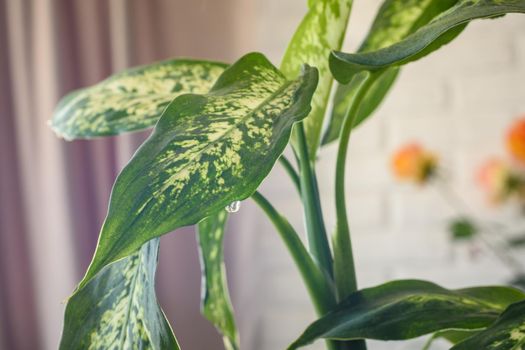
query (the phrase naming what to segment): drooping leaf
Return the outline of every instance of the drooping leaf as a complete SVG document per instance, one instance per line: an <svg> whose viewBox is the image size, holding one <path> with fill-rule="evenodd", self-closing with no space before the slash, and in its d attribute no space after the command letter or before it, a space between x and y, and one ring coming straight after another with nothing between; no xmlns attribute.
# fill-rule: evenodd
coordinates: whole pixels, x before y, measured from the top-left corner
<svg viewBox="0 0 525 350"><path fill-rule="evenodd" d="M366 37L358 50L359 53L378 50L400 41L417 30L437 16L458 2L458 0L386 0L382 4ZM347 110L365 76L363 73L357 78L347 84L338 84L328 127L323 138L323 144L329 143L337 139ZM381 74L372 85L361 104L354 126L358 125L374 112L385 97L393 84L399 72L399 68L390 68Z"/></svg>
<svg viewBox="0 0 525 350"><path fill-rule="evenodd" d="M93 86L72 92L63 98L56 108L51 124L52 129L59 135L69 140L73 139L112 135L153 127L168 104L177 96L188 93L206 93L228 65L222 63L185 59L174 59L132 69L121 72Z"/></svg>
<svg viewBox="0 0 525 350"><path fill-rule="evenodd" d="M189 94L178 97L167 107L148 140L144 143L118 177L113 189L107 217L102 228L96 253L81 286L91 279L103 266L131 254L148 240L162 235L180 227L193 224L223 208L231 202L249 197L267 175L287 145L293 124L306 116L310 110L310 102L317 83L317 70L306 65L301 76L290 82L261 54L253 53L245 56L223 73L208 94L201 95Z"/></svg>
<svg viewBox="0 0 525 350"><path fill-rule="evenodd" d="M68 300L65 313L64 328L60 345L60 350L83 350L87 349L100 350L110 349L115 350L141 349L156 350L178 350L179 347L168 322L165 317L157 301L154 287L159 239L153 239L142 246L136 253L104 268L98 275L82 288L76 291L74 295Z"/></svg>
<svg viewBox="0 0 525 350"><path fill-rule="evenodd" d="M337 306L333 311L311 324L301 336L288 349L294 349L308 344L319 338L345 340L365 338L383 340L399 340L412 338L446 329L476 329L489 326L510 303L525 299L525 294L515 289L507 287L483 287L453 290L448 290L430 282L415 280L401 280L387 283L376 287L364 289L351 295Z"/></svg>
<svg viewBox="0 0 525 350"><path fill-rule="evenodd" d="M525 300L517 303L510 305L501 316L497 319L495 323L483 331L452 347L451 350L470 350L475 349L498 350L521 350L525 348Z"/></svg>
<svg viewBox="0 0 525 350"><path fill-rule="evenodd" d="M308 2L309 9L290 42L281 64L281 70L288 79L294 78L300 71L302 64L306 63L319 68L319 84L312 102L312 110L309 116L304 122L306 136L310 155L313 160L316 156L318 147L320 143L325 114L333 80L328 64L328 58L331 50L340 50L343 41L352 5L352 0L316 0Z"/></svg>
<svg viewBox="0 0 525 350"><path fill-rule="evenodd" d="M509 13L525 13L525 0L460 0L457 4L434 19L406 38L390 46L378 50L353 54L338 52L333 52L330 58L330 68L336 79L343 83L348 83L355 73L363 70L374 71L382 70L394 66L398 66L420 58L434 51L457 36L466 24L474 19L497 17Z"/></svg>
<svg viewBox="0 0 525 350"><path fill-rule="evenodd" d="M233 311L229 295L225 268L223 258L223 241L226 221L228 216L225 210L223 210L201 221L198 225L198 238L202 275L201 313L221 332L226 350L235 350L239 349L238 334L235 323Z"/></svg>

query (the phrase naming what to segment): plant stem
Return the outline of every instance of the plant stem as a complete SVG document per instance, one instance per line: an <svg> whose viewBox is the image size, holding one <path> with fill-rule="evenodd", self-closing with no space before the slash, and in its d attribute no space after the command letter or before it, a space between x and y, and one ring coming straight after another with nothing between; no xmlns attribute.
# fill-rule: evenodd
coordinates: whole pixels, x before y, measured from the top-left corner
<svg viewBox="0 0 525 350"><path fill-rule="evenodd" d="M375 76L371 73L364 81L350 104L343 123L343 127L340 136L340 141L337 155L335 189L336 211L337 220L333 244L334 248L334 266L335 280L338 296L338 300L341 300L353 292L357 290L357 284L348 219L347 216L345 184L345 169L347 153L351 131L352 131L360 105L366 93L374 81Z"/></svg>
<svg viewBox="0 0 525 350"><path fill-rule="evenodd" d="M283 217L261 193L255 192L251 197L267 215L272 222L288 250L298 269L311 299L317 314L320 318L332 309L336 304L333 287L330 280L327 279L325 274L320 269L314 261L304 246L303 243L295 230L285 217ZM342 348L336 345L336 342L327 340L326 342L328 350L342 350Z"/></svg>
<svg viewBox="0 0 525 350"><path fill-rule="evenodd" d="M296 125L298 143L297 152L300 163L300 184L308 241L310 252L323 271L331 278L333 277L333 265L331 253L324 223L317 182L314 165L310 161L304 128L302 122Z"/></svg>
<svg viewBox="0 0 525 350"><path fill-rule="evenodd" d="M337 155L335 189L336 211L336 228L333 240L334 258L334 272L337 295L339 301L345 298L353 292L357 291L357 280L348 220L346 204L345 173L345 167L350 135L355 123L358 111L362 101L375 79L376 74L370 73L363 82L349 106L343 124L340 136L340 141ZM359 350L366 349L366 344L364 340L355 340L342 343L339 348L344 349Z"/></svg>
<svg viewBox="0 0 525 350"><path fill-rule="evenodd" d="M280 162L283 167L290 177L299 194L301 193L300 186L300 179L295 169L289 160L283 155L281 155L279 159Z"/></svg>
<svg viewBox="0 0 525 350"><path fill-rule="evenodd" d="M308 253L296 231L286 218L280 214L266 198L259 192L255 192L251 197L267 215L274 225L287 248L300 272L315 305L317 311L321 316L332 309L336 304L332 286Z"/></svg>

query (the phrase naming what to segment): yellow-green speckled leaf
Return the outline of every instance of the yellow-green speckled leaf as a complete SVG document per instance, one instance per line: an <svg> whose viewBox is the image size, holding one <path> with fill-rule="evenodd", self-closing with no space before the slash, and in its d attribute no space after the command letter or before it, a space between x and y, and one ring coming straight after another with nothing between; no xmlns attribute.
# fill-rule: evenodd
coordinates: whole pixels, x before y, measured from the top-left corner
<svg viewBox="0 0 525 350"><path fill-rule="evenodd" d="M227 65L222 63L185 59L174 59L132 69L121 72L93 86L72 92L64 97L56 108L51 124L52 129L61 137L69 140L119 134L125 132L140 130L154 126L165 108L175 97L187 93L207 93Z"/></svg>
<svg viewBox="0 0 525 350"><path fill-rule="evenodd" d="M221 75L209 93L201 95L189 94L178 97L167 107L149 138L139 149L118 177L113 188L107 217L103 225L95 256L80 286L86 283L107 264L131 254L147 241L183 226L195 224L202 219L222 209L231 202L248 198L268 174L288 143L293 124L305 118L310 110L310 102L317 83L317 69L307 66L296 80L287 80L262 54L252 53L243 57Z"/></svg>
<svg viewBox="0 0 525 350"><path fill-rule="evenodd" d="M179 347L168 322L159 306L156 298L154 285L159 239L153 239L146 243L134 254L104 268L98 275L82 288L76 291L68 301L66 308L63 332L59 350L129 350L133 349L154 350L178 350Z"/></svg>
<svg viewBox="0 0 525 350"><path fill-rule="evenodd" d="M458 0L385 0L377 13L368 33L357 52L365 52L377 50L397 43L423 26L458 2ZM338 138L346 112L355 95L366 76L365 72L361 74L347 84L338 84L328 125L323 137L323 144L328 144ZM374 112L393 85L399 71L397 66L384 71L375 81L363 99L355 121L354 126L358 125Z"/></svg>
<svg viewBox="0 0 525 350"><path fill-rule="evenodd" d="M466 24L475 19L498 17L508 13L525 13L525 0L459 0L457 4L441 14L409 36L389 46L377 50L351 54L339 52L333 52L330 57L330 68L335 77L339 82L348 83L356 73L363 70L372 71L378 71L389 67L402 65L420 58L436 50L456 37Z"/></svg>
<svg viewBox="0 0 525 350"><path fill-rule="evenodd" d="M233 310L229 295L225 267L223 259L223 241L228 214L224 209L217 213L201 221L198 225L198 230L197 235L199 247L202 275L201 312L218 330L223 336L224 345L226 350L239 350L239 344L238 334L235 323Z"/></svg>
<svg viewBox="0 0 525 350"><path fill-rule="evenodd" d="M511 305L504 311L494 324L482 331L462 342L454 346L451 350L471 350L475 349L492 350L521 350L525 349L525 300Z"/></svg>
<svg viewBox="0 0 525 350"><path fill-rule="evenodd" d="M352 0L312 0L308 2L309 10L295 33L288 47L281 64L281 70L289 79L297 76L303 63L317 67L319 71L319 85L312 102L312 111L304 123L310 158L315 159L320 141L328 99L333 81L329 68L328 59L331 50L340 50L343 41L351 9Z"/></svg>
<svg viewBox="0 0 525 350"><path fill-rule="evenodd" d="M310 325L305 331L288 349L294 349L308 344L319 338L343 340L361 339L400 340L412 338L442 330L454 329L459 330L475 330L489 326L496 320L501 312L511 304L525 299L525 294L517 289L506 287L479 287L455 290L446 289L430 282L415 280L399 280L359 291L352 294L338 305L332 311Z"/></svg>

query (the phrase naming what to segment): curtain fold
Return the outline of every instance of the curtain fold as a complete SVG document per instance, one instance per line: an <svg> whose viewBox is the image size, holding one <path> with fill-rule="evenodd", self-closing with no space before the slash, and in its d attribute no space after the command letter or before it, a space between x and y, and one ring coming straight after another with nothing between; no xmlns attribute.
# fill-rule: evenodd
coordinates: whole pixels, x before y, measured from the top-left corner
<svg viewBox="0 0 525 350"><path fill-rule="evenodd" d="M1 0L0 5L0 313L0 348L14 350L56 349L62 327L64 302L82 276L94 252L100 227L105 216L112 183L139 144L148 136L147 132L87 141L66 142L55 137L47 123L59 98L71 90L92 84L123 68L177 56L186 56L231 61L237 56L235 0L216 1L212 0L185 1L181 0ZM196 246L192 229L183 229L162 240L161 267L158 274L159 298L183 346L189 349L220 348L220 338L199 314L200 279Z"/></svg>

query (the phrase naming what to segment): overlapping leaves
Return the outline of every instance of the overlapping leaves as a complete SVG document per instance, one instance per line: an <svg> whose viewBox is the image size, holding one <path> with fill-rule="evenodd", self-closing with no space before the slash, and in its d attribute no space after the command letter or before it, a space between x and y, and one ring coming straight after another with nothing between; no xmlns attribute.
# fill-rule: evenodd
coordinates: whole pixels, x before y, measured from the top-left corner
<svg viewBox="0 0 525 350"><path fill-rule="evenodd" d="M131 254L147 241L180 227L196 223L203 218L219 211L232 201L245 199L251 195L269 172L287 144L294 123L306 117L310 110L310 102L317 83L317 70L306 65L302 74L297 80L289 81L261 54L253 53L245 56L223 73L208 94L201 95L189 94L178 97L167 107L149 139L144 143L118 177L112 192L108 215L102 229L96 253L86 275L81 283L81 288L106 265Z"/></svg>
<svg viewBox="0 0 525 350"><path fill-rule="evenodd" d="M507 310L499 317L493 325L462 342L454 346L451 350L467 350L476 349L499 350L520 350L525 348L525 301L523 301L509 306Z"/></svg>
<svg viewBox="0 0 525 350"><path fill-rule="evenodd" d="M137 349L160 350L170 349L175 350L179 349L177 342L166 319L157 302L154 285L159 239L153 239L145 244L134 254L104 268L98 275L82 288L77 291L68 301L65 314L64 329L60 345L60 350L76 350L93 349L100 350L111 349L118 350Z"/></svg>
<svg viewBox="0 0 525 350"><path fill-rule="evenodd" d="M361 290L349 296L332 311L309 326L301 336L288 349L294 349L308 344L319 338L343 340L358 339L400 340L412 338L446 329L477 329L489 326L509 304L523 300L525 294L513 288L501 287L483 287L454 290L448 290L430 282L415 280L403 280L390 282L376 287Z"/></svg>
<svg viewBox="0 0 525 350"><path fill-rule="evenodd" d="M313 160L316 156L317 150L320 142L325 113L333 79L329 69L327 58L331 50L340 50L343 41L351 9L352 0L312 0L308 2L309 9L290 42L281 64L281 69L285 76L290 79L296 77L304 63L314 66L319 70L319 84L312 101L312 110L309 116L304 122L306 137L308 142L309 154Z"/></svg>
<svg viewBox="0 0 525 350"><path fill-rule="evenodd" d="M434 51L454 38L467 23L475 19L497 17L509 13L525 13L525 0L460 0L458 3L406 38L392 45L378 50L353 54L338 52L333 52L330 58L330 68L336 79L343 83L348 83L356 73L364 70L369 71L378 71L391 67L401 65L420 58Z"/></svg>
<svg viewBox="0 0 525 350"><path fill-rule="evenodd" d="M227 66L223 63L184 59L175 59L128 70L117 74L91 87L72 92L62 99L55 111L51 126L57 134L67 139L87 138L117 134L151 127L155 125L166 106L177 96L188 93L207 93L217 79Z"/></svg>
<svg viewBox="0 0 525 350"><path fill-rule="evenodd" d="M362 53L381 49L400 41L426 24L435 17L456 4L458 0L386 0L379 10L371 27L358 52ZM358 89L366 77L365 73L357 74L356 78L347 84L338 85L328 126L323 138L323 145L338 139L342 123L348 108L353 100ZM392 86L399 72L399 68L393 67L383 71L370 88L360 106L354 125L356 126L373 113Z"/></svg>
<svg viewBox="0 0 525 350"><path fill-rule="evenodd" d="M197 231L202 273L201 313L223 334L223 340L226 350L239 350L238 335L235 323L233 311L229 295L225 268L223 258L223 242L225 230L225 226L228 216L227 212L224 210L203 220L198 225L198 233Z"/></svg>

